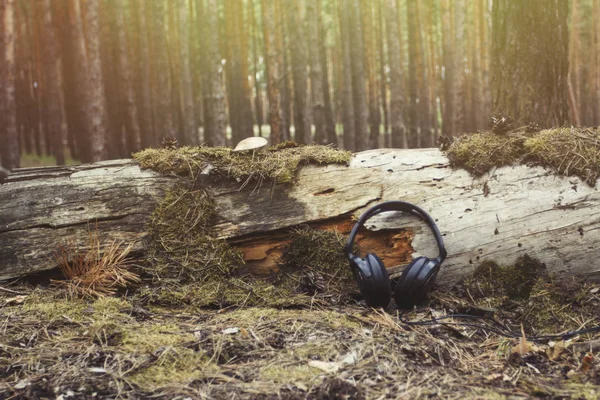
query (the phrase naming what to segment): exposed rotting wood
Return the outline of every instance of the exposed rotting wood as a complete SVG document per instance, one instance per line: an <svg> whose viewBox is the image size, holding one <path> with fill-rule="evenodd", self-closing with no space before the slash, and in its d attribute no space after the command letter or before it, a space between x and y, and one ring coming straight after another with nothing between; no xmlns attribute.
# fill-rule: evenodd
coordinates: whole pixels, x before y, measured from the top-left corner
<svg viewBox="0 0 600 400"><path fill-rule="evenodd" d="M559 177L540 167L517 166L500 168L480 178L473 178L465 170L451 170L447 158L437 149L400 150L381 149L356 153L349 165L307 166L300 170L296 184L255 186L251 183L241 190L238 182L200 182L211 186L217 206L218 220L215 229L218 236L228 240L245 254L248 271L259 274L276 273L278 257L289 239L289 228L305 223L321 229L335 229L344 235L349 231L355 219L368 207L381 201L399 199L419 204L437 220L449 254L437 281L443 284L451 283L468 273L483 259L492 259L502 263L512 263L518 256L526 253L543 261L551 273L583 276L596 281L600 280L599 214L600 196L598 190L572 177ZM58 245L69 240L86 240L88 224L96 224L102 236L134 242L136 251L144 251L148 234L146 224L152 211L164 194L179 179L141 170L132 160L118 160L89 165L15 170L0 187L0 278L8 278L53 268L52 254ZM394 276L401 270L394 265L405 263L412 255L436 255L435 244L426 226L413 217L387 213L375 217L367 223L369 230L359 240L362 250L379 254Z"/></svg>

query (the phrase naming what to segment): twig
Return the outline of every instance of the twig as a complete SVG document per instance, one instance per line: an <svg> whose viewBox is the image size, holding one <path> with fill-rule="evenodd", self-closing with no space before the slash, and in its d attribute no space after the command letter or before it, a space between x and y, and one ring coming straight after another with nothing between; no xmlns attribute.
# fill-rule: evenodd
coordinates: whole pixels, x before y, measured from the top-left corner
<svg viewBox="0 0 600 400"><path fill-rule="evenodd" d="M23 295L25 293L17 291L10 289L2 287L0 287L0 290L3 291L10 293L19 295Z"/></svg>

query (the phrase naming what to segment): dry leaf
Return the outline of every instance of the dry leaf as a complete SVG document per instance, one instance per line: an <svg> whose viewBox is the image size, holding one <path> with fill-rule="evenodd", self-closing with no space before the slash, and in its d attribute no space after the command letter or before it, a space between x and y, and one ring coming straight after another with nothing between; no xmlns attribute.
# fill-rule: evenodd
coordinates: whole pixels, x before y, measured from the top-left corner
<svg viewBox="0 0 600 400"><path fill-rule="evenodd" d="M560 341L562 342L557 342L552 344L546 351L549 360L553 361L555 360L562 354L566 347L564 341Z"/></svg>
<svg viewBox="0 0 600 400"><path fill-rule="evenodd" d="M527 341L523 326L521 325L522 336L521 337L518 344L512 348L512 353L517 353L521 356L523 357L524 356L528 353L533 351L534 350L532 344Z"/></svg>
<svg viewBox="0 0 600 400"><path fill-rule="evenodd" d="M591 368L593 364L594 359L592 353L587 353L585 357L583 358L581 368L580 366L580 371L583 372L588 372Z"/></svg>

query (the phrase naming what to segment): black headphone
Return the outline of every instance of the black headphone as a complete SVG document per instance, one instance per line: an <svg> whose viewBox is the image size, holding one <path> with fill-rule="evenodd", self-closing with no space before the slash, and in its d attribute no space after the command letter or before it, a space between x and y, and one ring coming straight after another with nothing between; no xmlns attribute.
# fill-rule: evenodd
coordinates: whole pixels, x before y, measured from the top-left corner
<svg viewBox="0 0 600 400"><path fill-rule="evenodd" d="M438 257L434 259L421 256L415 259L404 269L395 286L395 300L399 308L411 308L415 305L423 302L438 273L441 264L447 256L440 231L431 217L423 210L417 206L403 201L387 201L374 206L365 212L356 223L351 232L344 250L359 285L361 293L369 306L377 308L382 307L387 307L391 298L391 286L389 276L383 262L376 254L368 253L364 259L352 254L352 248L358 231L368 219L380 213L390 211L397 211L408 212L418 217L426 223L432 231L435 237L439 251Z"/></svg>

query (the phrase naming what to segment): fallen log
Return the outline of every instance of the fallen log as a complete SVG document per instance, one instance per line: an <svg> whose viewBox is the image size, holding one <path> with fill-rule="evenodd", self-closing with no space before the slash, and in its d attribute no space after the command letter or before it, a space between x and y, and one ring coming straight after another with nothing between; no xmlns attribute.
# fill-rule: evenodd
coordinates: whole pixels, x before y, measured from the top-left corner
<svg viewBox="0 0 600 400"><path fill-rule="evenodd" d="M349 165L308 165L299 170L294 183L270 184L265 181L200 180L199 184L209 187L216 205L217 220L214 229L217 236L226 240L241 251L246 262L245 272L261 275L277 273L278 260L289 238L289 229L300 224L346 233L351 229L354 220L368 207L381 201L400 199L418 204L436 220L444 237L448 255L438 278L438 283L451 284L472 271L484 259L511 264L519 255L528 254L542 261L550 272L559 275L573 275L600 281L600 248L597 244L600 225L600 193L576 177L561 177L541 167L518 166L498 168L475 179L466 170L450 168L448 158L438 149L399 150L379 149L354 154ZM53 253L70 241L85 242L90 228L96 229L100 237L121 240L134 245L134 251L142 254L146 251L150 237L148 226L149 217L168 191L181 181L180 177L142 169L134 160L116 160L80 166L18 169L11 174L0 187L0 280L56 268ZM393 276L398 275L402 264L419 254L436 255L435 243L426 226L411 216L384 213L369 221L367 230L359 236L358 244L365 251L376 253L381 257Z"/></svg>

